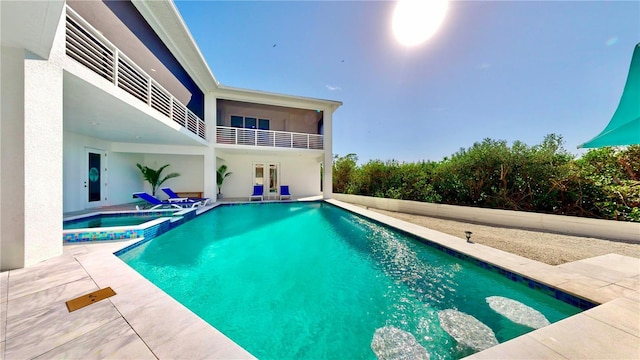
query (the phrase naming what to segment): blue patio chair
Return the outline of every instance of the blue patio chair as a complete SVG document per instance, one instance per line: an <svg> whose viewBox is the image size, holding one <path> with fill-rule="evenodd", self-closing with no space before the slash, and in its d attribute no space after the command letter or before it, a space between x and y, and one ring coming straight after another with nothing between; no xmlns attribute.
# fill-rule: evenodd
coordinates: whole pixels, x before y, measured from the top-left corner
<svg viewBox="0 0 640 360"><path fill-rule="evenodd" d="M289 186L287 185L282 185L281 187L280 196L280 200L282 200L285 198L291 199L291 195L289 191Z"/></svg>
<svg viewBox="0 0 640 360"><path fill-rule="evenodd" d="M254 185L253 189L253 193L250 197L249 199L251 202L254 198L258 198L261 201L263 201L263 185Z"/></svg>
<svg viewBox="0 0 640 360"><path fill-rule="evenodd" d="M208 198L197 198L185 197L181 197L174 192L171 188L167 187L163 188L160 189L169 197L168 201L171 202L197 201L201 203L202 206L206 206L210 199Z"/></svg>
<svg viewBox="0 0 640 360"><path fill-rule="evenodd" d="M156 209L165 206L181 209L186 208L184 207L189 207L193 208L202 204L198 201L188 201L190 200L178 202L162 201L149 194L145 192L137 192L133 193L133 197L139 198L153 205L149 210Z"/></svg>

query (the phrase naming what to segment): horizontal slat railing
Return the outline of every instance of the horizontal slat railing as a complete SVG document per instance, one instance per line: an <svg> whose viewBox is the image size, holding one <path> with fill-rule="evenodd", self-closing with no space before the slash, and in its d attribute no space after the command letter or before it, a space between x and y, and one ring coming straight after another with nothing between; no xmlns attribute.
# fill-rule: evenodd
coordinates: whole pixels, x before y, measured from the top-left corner
<svg viewBox="0 0 640 360"><path fill-rule="evenodd" d="M72 9L66 6L66 54L70 57L120 88L169 118L199 137L206 140L206 126L205 122L183 105L150 76L123 53Z"/></svg>
<svg viewBox="0 0 640 360"><path fill-rule="evenodd" d="M151 89L152 93L151 102L151 106L162 113L166 116L171 118L171 98L163 92L154 84L152 84Z"/></svg>
<svg viewBox="0 0 640 360"><path fill-rule="evenodd" d="M172 119L179 124L184 127L186 127L186 107L179 103L174 101L172 101L172 108L173 110Z"/></svg>
<svg viewBox="0 0 640 360"><path fill-rule="evenodd" d="M304 149L323 150L323 135L299 133L279 131L238 128L232 127L216 126L216 142L220 144L242 145L287 148Z"/></svg>
<svg viewBox="0 0 640 360"><path fill-rule="evenodd" d="M114 77L113 55L113 51L107 47L103 46L99 41L92 37L75 21L67 15L66 32L66 53L71 57L109 81L113 81Z"/></svg>

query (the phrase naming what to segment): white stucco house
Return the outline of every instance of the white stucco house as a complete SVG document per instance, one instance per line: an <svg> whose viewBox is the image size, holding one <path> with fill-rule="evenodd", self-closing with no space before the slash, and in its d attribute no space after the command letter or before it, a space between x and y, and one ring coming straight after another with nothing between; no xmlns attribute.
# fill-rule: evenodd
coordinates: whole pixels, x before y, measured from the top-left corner
<svg viewBox="0 0 640 360"><path fill-rule="evenodd" d="M1 270L25 267L62 253L62 221L63 213L132 202L132 192L149 191L135 163L155 168L170 163L168 170L182 175L165 183L177 192L200 192L206 197L216 199L216 169L224 163L233 174L226 179L222 190L226 198L248 198L254 184L264 184L266 197L277 198L280 186L288 184L294 197L331 196L332 117L340 102L227 87L216 80L172 1L0 1L1 31L0 216ZM321 166L329 163L321 178Z"/></svg>

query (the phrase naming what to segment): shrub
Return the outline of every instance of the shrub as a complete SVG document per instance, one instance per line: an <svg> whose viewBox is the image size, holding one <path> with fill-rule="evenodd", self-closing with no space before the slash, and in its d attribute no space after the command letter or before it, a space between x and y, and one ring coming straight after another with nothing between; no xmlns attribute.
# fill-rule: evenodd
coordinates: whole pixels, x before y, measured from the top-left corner
<svg viewBox="0 0 640 360"><path fill-rule="evenodd" d="M401 163L395 160L371 160L358 167L356 154L334 158L334 192L409 200L561 214L621 220L640 221L640 144L619 149L613 148L592 149L578 160L564 149L562 136L550 133L539 145L529 146L516 140L510 147L504 140L485 139L438 162Z"/></svg>

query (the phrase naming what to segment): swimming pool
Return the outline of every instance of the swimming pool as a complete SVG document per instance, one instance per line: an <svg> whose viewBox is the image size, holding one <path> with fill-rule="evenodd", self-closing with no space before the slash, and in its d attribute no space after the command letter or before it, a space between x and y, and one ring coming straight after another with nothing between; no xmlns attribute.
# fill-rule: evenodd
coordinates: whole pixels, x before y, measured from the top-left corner
<svg viewBox="0 0 640 360"><path fill-rule="evenodd" d="M453 336L451 326L467 320L467 313L489 329L500 343L531 331L533 325L522 325L493 310L513 300L534 309L552 323L575 314L581 310L474 264L460 260L395 230L372 222L326 203L316 203L256 204L219 207L174 230L119 255L122 260L216 328L261 359L318 358L376 358L371 346L400 344L410 350L418 346L425 349L432 358L460 358L479 350L470 344L484 336L472 321Z"/></svg>

